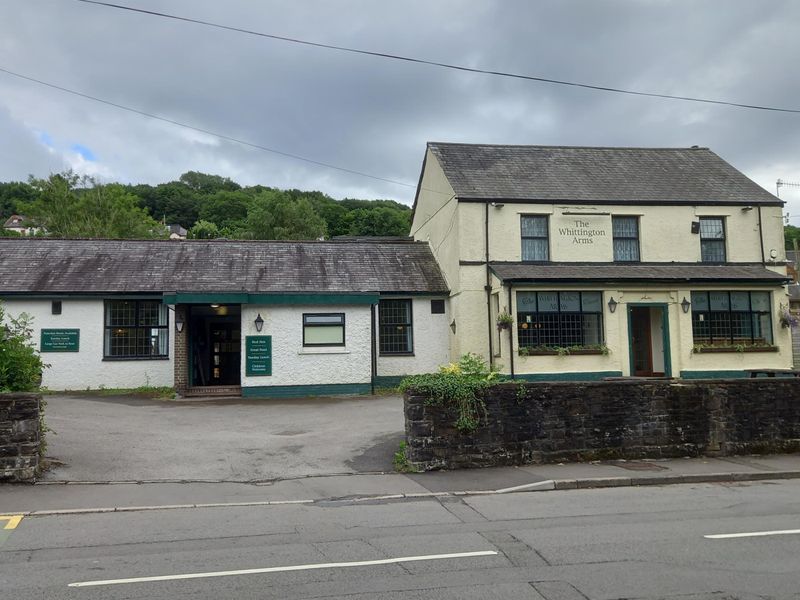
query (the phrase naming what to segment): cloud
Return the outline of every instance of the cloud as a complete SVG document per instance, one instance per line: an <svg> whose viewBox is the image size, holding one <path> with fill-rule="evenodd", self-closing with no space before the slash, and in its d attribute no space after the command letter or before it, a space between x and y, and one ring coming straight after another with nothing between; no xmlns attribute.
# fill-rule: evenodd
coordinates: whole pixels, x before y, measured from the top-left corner
<svg viewBox="0 0 800 600"><path fill-rule="evenodd" d="M78 143L74 143L70 146L70 150L77 154L85 161L92 162L96 161L94 153L87 147Z"/></svg>
<svg viewBox="0 0 800 600"><path fill-rule="evenodd" d="M310 164L143 117L0 74L0 107L46 156L53 140L75 140L102 160L102 168L73 147L56 151L58 160L125 181L154 183L175 178L192 169L228 176L243 183L321 190L336 197L357 196L411 201L427 140L531 144L653 146L708 146L773 192L775 179L800 180L800 115L771 113L614 94L465 73L284 43L78 3L9 1L0 28L0 49L5 67L140 110L270 148L413 185L405 187ZM800 79L789 76L800 42L792 30L800 15L798 2L711 0L691 6L675 1L575 0L571 2L511 0L410 0L398 4L368 0L304 3L191 0L139 0L137 6L283 35L441 61L632 89L778 106L800 105ZM49 167L40 158L9 159L13 146L0 144L0 176L20 178ZM34 133L48 132L50 143Z"/></svg>

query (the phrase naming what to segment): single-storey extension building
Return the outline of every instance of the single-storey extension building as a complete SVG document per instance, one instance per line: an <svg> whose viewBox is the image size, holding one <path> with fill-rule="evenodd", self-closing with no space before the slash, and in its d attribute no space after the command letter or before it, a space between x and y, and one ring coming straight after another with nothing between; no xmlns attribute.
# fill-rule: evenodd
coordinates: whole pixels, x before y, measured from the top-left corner
<svg viewBox="0 0 800 600"><path fill-rule="evenodd" d="M759 186L707 148L616 148L523 146L428 143L417 192L411 232L416 240L429 243L450 289L450 310L458 333L451 337L451 357L470 351L489 357L504 372L527 380L594 379L617 376L725 377L747 375L746 369L776 369L792 367L791 333L784 317L789 305L783 231L782 201Z"/></svg>
<svg viewBox="0 0 800 600"><path fill-rule="evenodd" d="M7 313L17 316L24 311L33 317L34 339L50 367L44 371L43 385L52 389L131 388L142 386L174 386L179 394L222 394L261 397L370 392L375 386L395 385L403 375L431 371L449 360L449 290L427 244L404 240L327 242L66 240L39 238L0 239L0 295Z"/></svg>

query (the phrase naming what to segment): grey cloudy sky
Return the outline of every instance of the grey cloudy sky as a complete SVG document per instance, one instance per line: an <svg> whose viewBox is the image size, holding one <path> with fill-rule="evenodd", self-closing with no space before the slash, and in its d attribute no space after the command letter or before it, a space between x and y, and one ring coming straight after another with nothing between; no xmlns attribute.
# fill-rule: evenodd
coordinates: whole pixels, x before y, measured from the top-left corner
<svg viewBox="0 0 800 600"><path fill-rule="evenodd" d="M800 182L800 114L775 113L622 95L466 73L296 45L67 0L0 0L0 67L152 113L293 154L413 185L404 187L285 158L75 97L0 73L0 180L18 180L68 167L108 180L159 183L191 169L228 176L241 183L323 190L335 197L391 198L411 203L427 140L551 145L708 146L774 194L776 178ZM292 37L471 66L623 88L800 109L800 79L795 72L800 54L800 1L736 0L434 0L379 2L372 0L215 1L207 0L117 0L123 4ZM782 188L793 223L800 225L800 188Z"/></svg>

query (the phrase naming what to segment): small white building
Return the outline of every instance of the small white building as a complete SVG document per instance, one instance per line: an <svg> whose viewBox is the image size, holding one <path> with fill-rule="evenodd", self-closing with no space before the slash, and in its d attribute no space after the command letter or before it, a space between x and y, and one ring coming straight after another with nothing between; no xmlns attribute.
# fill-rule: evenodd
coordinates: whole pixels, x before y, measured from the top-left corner
<svg viewBox="0 0 800 600"><path fill-rule="evenodd" d="M63 240L10 238L0 240L0 296L8 314L28 313L33 317L34 337L48 365L42 384L50 389L131 388L142 386L174 386L179 394L217 394L268 397L363 393L398 382L405 375L432 371L448 361L451 331L446 284L427 244L408 241L362 241L328 242Z"/></svg>

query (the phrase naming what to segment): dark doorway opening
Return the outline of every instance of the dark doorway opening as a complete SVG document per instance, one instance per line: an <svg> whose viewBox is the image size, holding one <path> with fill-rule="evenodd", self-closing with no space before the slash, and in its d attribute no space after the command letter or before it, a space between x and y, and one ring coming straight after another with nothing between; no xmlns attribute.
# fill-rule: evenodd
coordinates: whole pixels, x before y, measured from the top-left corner
<svg viewBox="0 0 800 600"><path fill-rule="evenodd" d="M213 305L193 305L188 307L188 329L190 353L189 366L189 386L238 386L241 382L241 305Z"/></svg>
<svg viewBox="0 0 800 600"><path fill-rule="evenodd" d="M667 346L665 308L660 306L646 306L642 307L632 306L629 309L631 368L631 375L642 377L663 377L668 370L667 359Z"/></svg>

